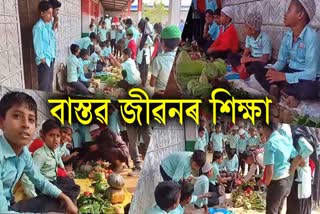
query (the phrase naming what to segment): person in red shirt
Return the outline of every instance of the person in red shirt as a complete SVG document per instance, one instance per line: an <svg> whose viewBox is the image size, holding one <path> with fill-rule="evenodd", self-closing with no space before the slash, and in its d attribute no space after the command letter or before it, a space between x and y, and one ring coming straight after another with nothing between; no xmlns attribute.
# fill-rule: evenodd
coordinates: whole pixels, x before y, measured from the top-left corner
<svg viewBox="0 0 320 214"><path fill-rule="evenodd" d="M131 53L131 58L134 60L136 60L137 48L136 43L133 37L133 31L130 29L129 28L126 32L127 36L128 41L129 39L128 45L129 50L130 48L132 55Z"/></svg>
<svg viewBox="0 0 320 214"><path fill-rule="evenodd" d="M160 36L162 31L162 27L161 23L156 23L154 26L155 35L154 40L154 50L151 57L151 61L159 54L157 53L161 53L162 52L161 47L161 38Z"/></svg>
<svg viewBox="0 0 320 214"><path fill-rule="evenodd" d="M212 57L216 59L217 58L227 59L229 53L237 53L239 49L239 41L237 31L233 23L232 24L232 20L234 16L233 11L231 7L224 7L221 11L221 16L220 21L222 26L221 26L219 35L216 41L211 45L207 51L207 54Z"/></svg>

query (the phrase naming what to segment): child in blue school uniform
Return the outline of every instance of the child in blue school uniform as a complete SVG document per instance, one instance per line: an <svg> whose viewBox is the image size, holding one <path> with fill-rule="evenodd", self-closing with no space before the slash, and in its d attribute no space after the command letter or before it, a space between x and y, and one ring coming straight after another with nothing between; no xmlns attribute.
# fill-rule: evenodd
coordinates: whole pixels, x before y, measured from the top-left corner
<svg viewBox="0 0 320 214"><path fill-rule="evenodd" d="M79 71L80 65L78 57L80 50L79 46L75 44L72 44L70 48L72 55L70 55L67 59L66 66L67 64L67 84L71 87L78 93L82 95L89 95L91 94L86 86L80 81L79 80Z"/></svg>
<svg viewBox="0 0 320 214"><path fill-rule="evenodd" d="M199 129L200 127L203 128L205 130L205 134L204 134L206 142L206 144L209 144L209 139L210 141L209 137L209 133L207 127L207 122L206 118L202 117L201 119L200 117L200 122Z"/></svg>
<svg viewBox="0 0 320 214"><path fill-rule="evenodd" d="M122 69L123 80L119 81L119 86L127 90L141 83L140 74L140 73L137 68L134 60L130 57L131 55L131 50L127 48L123 50L122 60L122 64L111 54L109 57L113 65Z"/></svg>
<svg viewBox="0 0 320 214"><path fill-rule="evenodd" d="M110 45L110 41L108 41L100 43L100 46L102 50L102 53L101 53L104 58L108 58L111 53L112 55L112 50Z"/></svg>
<svg viewBox="0 0 320 214"><path fill-rule="evenodd" d="M234 182L237 177L238 173L239 165L239 159L237 155L234 151L235 150L229 150L227 153L227 157L225 158L224 159L221 165L221 167L222 171L220 173L222 178L229 178L229 180L231 176L232 179L227 181L226 192L230 194L234 186Z"/></svg>
<svg viewBox="0 0 320 214"><path fill-rule="evenodd" d="M269 123L271 125L263 124L263 135L266 137L267 141L265 145L264 152L265 178L265 183L267 187L266 210L267 214L277 213L281 213L284 201L289 194L292 184L292 176L290 176L290 170L291 166L290 159L293 159L294 163L296 160L297 152L288 138L282 135L278 131L279 125L275 123Z"/></svg>
<svg viewBox="0 0 320 214"><path fill-rule="evenodd" d="M185 179L190 179L191 177L191 171L194 170L199 171L200 168L202 168L206 161L206 156L204 152L202 151L197 150L192 153L193 152L177 152L170 155L161 161L160 168L160 172L162 177L164 181L172 180L176 182L178 182Z"/></svg>
<svg viewBox="0 0 320 214"><path fill-rule="evenodd" d="M212 133L210 138L210 142L212 149L213 147L213 152L217 151L223 153L225 151L224 140L224 135L221 130L221 123L217 123L215 126L215 132Z"/></svg>
<svg viewBox="0 0 320 214"><path fill-rule="evenodd" d="M151 73L150 86L155 88L154 97L162 97L166 88L171 70L175 57L176 53L176 49L180 43L181 33L177 26L172 25L164 28L161 33L162 49L163 53L158 53L157 57L154 58L150 66Z"/></svg>
<svg viewBox="0 0 320 214"><path fill-rule="evenodd" d="M301 100L312 100L318 98L317 80L320 75L319 69L320 43L318 34L309 24L315 15L316 11L316 5L314 0L292 0L284 18L284 22L285 26L291 28L284 35L280 48L277 62L268 70L266 69L258 75L256 73L256 78L264 89L270 93L275 101L279 101L281 93L286 99L286 103L289 107L294 108L298 106Z"/></svg>
<svg viewBox="0 0 320 214"><path fill-rule="evenodd" d="M55 51L56 41L54 36L54 32L52 28L52 24L53 6L49 2L45 1L41 1L39 4L40 18L34 26L32 31L33 37L33 43L36 59L35 57L36 64L38 68L38 89L42 91L52 92L53 88L52 84L53 84L54 69L55 55Z"/></svg>
<svg viewBox="0 0 320 214"><path fill-rule="evenodd" d="M198 132L198 137L196 139L196 144L195 142L194 150L202 150L200 151L206 152L206 148L207 144L205 136L205 129L201 127L199 127Z"/></svg>
<svg viewBox="0 0 320 214"><path fill-rule="evenodd" d="M239 166L243 174L244 172L245 174L246 166L246 165L244 161L243 162L243 157L242 157L244 152L247 151L247 146L248 144L247 139L249 138L246 138L244 129L240 129L238 132L240 138L238 142L237 149L237 154L239 158L240 166Z"/></svg>
<svg viewBox="0 0 320 214"><path fill-rule="evenodd" d="M98 33L100 40L100 42L106 42L108 39L108 35L109 31L106 27L106 23L104 22L102 22L102 27L99 29L99 33Z"/></svg>
<svg viewBox="0 0 320 214"><path fill-rule="evenodd" d="M116 37L117 31L115 23L112 23L110 33L110 41L111 45L112 53L115 54L116 44Z"/></svg>
<svg viewBox="0 0 320 214"><path fill-rule="evenodd" d="M222 177L220 174L220 169L224 159L223 157L223 153L219 152L220 151L215 151L213 154L213 163L212 161L213 169L213 176L209 178L210 182L209 187L209 192L214 192L219 193L219 197L220 196L223 194L218 188L220 184L224 184L233 179L230 177Z"/></svg>
<svg viewBox="0 0 320 214"><path fill-rule="evenodd" d="M27 145L31 142L36 130L37 118L37 105L32 97L22 92L9 92L2 97L0 101L0 127L4 134L0 138L0 213L8 213L9 211L38 213L51 212L65 212L77 214L78 210L70 198L65 195L62 191L52 184L41 174L39 170L34 164L31 155L28 150ZM45 194L28 200L25 200L15 203L13 193L13 189L23 173L27 175L35 186L41 192ZM60 203L65 204L61 210Z"/></svg>
<svg viewBox="0 0 320 214"><path fill-rule="evenodd" d="M259 139L257 133L257 129L254 127L250 127L249 130L250 137L247 139L248 149L248 150L253 151L259 148L259 143L260 145Z"/></svg>
<svg viewBox="0 0 320 214"><path fill-rule="evenodd" d="M90 64L88 66L88 70L95 73L100 72L103 70L103 66L106 64L106 60L102 57L102 51L100 46L98 45L97 44L94 48L94 50L95 52L91 54L89 58Z"/></svg>
<svg viewBox="0 0 320 214"><path fill-rule="evenodd" d="M238 134L238 126L234 125L233 127L232 125L231 131L231 135L230 133L227 139L227 140L229 143L229 148L227 148L227 153L230 150L234 152L235 153L237 153L238 143L238 142L240 138L240 136Z"/></svg>
<svg viewBox="0 0 320 214"><path fill-rule="evenodd" d="M252 12L247 15L245 22L245 29L246 33L245 48L243 55L241 56L237 54L230 54L228 59L231 64L236 70L240 75L241 79L246 79L249 75L254 74L261 71L270 59L272 46L271 45L271 41L267 33L261 31L263 20L261 12Z"/></svg>
<svg viewBox="0 0 320 214"><path fill-rule="evenodd" d="M181 187L178 183L171 181L165 181L160 183L159 183L156 188L154 193L155 201L156 202L151 208L147 209L146 214L166 214L171 212L169 211L175 210L179 204L179 203L181 196Z"/></svg>
<svg viewBox="0 0 320 214"><path fill-rule="evenodd" d="M81 39L75 42L75 44L79 45L80 49L86 49L90 52L88 53L91 54L94 52L94 47L97 41L97 34L94 32L93 32L87 37L81 38Z"/></svg>
<svg viewBox="0 0 320 214"><path fill-rule="evenodd" d="M92 78L92 73L90 72L86 72L85 74L85 66L87 71L88 70L88 66L90 62L89 59L89 51L85 49L81 49L80 53L79 64L79 81L82 82L88 89L90 86L91 81L92 83L91 76Z"/></svg>

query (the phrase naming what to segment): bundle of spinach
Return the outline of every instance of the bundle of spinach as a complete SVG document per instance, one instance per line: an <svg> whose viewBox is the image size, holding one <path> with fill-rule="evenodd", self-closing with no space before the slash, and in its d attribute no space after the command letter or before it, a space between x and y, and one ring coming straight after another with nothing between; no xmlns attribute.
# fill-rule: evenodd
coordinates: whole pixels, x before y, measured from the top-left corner
<svg viewBox="0 0 320 214"><path fill-rule="evenodd" d="M109 200L102 199L102 198L96 195L89 192L84 192L86 193L81 194L77 201L77 203L79 210L79 214L99 213L102 214L114 214L116 213L116 209L114 208Z"/></svg>

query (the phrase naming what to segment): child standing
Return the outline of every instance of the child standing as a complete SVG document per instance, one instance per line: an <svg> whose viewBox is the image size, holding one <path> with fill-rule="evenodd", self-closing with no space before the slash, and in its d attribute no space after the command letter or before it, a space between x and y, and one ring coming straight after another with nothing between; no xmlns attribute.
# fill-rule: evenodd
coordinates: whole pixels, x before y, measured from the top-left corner
<svg viewBox="0 0 320 214"><path fill-rule="evenodd" d="M90 37L86 37L79 39L81 40L76 41L75 44L79 45L80 49L85 49L89 50L90 48L90 47L94 46L97 40L97 36L96 33L92 32L89 36Z"/></svg>
<svg viewBox="0 0 320 214"><path fill-rule="evenodd" d="M67 81L68 85L74 89L79 93L83 95L88 95L92 94L88 91L88 89L83 83L79 81L78 69L80 68L80 64L79 61L78 56L80 52L79 46L75 44L72 44L70 48L72 55L68 57L67 62Z"/></svg>
<svg viewBox="0 0 320 214"><path fill-rule="evenodd" d="M110 38L112 53L115 54L116 44L116 35L117 31L116 28L115 23L112 23L110 33Z"/></svg>
<svg viewBox="0 0 320 214"><path fill-rule="evenodd" d="M259 72L259 75L256 74L256 78L264 89L270 93L277 102L280 96L280 90L282 89L286 97L286 102L289 107L294 108L298 106L300 100L316 99L318 96L317 81L316 81L319 76L319 68L318 64L320 52L320 42L316 31L312 29L309 25L315 14L316 10L316 5L314 0L292 0L285 16L284 22L285 26L291 29L285 33L282 41L277 62L268 70L265 69L264 72ZM284 87L282 87L282 83L286 83Z"/></svg>
<svg viewBox="0 0 320 214"><path fill-rule="evenodd" d="M227 58L229 53L237 53L239 48L239 43L237 31L233 23L232 24L232 20L234 17L234 13L232 8L230 7L224 7L221 11L221 16L220 21L222 26L221 27L220 32L218 37L211 46L207 49L207 54L213 57L214 59L219 58L225 59Z"/></svg>
<svg viewBox="0 0 320 214"><path fill-rule="evenodd" d="M4 95L0 101L0 127L4 134L0 138L0 179L1 183L0 198L0 211L5 213L9 211L24 212L31 212L35 213L44 212L61 212L59 208L59 202L65 203L62 212L72 213L76 214L78 211L72 200L59 190L56 186L52 184L42 175L37 167L35 167L31 156L28 150L27 145L31 142L36 130L37 105L33 98L22 92L11 92ZM25 200L17 203L14 202L13 191L16 184L23 173L27 175L35 186L37 188L43 193L45 194L29 200Z"/></svg>
<svg viewBox="0 0 320 214"><path fill-rule="evenodd" d="M133 36L133 31L131 29L127 29L126 33L127 37L127 47L125 47L131 50L131 55L130 57L134 60L136 60L137 49L136 42Z"/></svg>
<svg viewBox="0 0 320 214"><path fill-rule="evenodd" d="M91 23L89 26L89 35L93 32L95 32L94 27L93 23L92 25Z"/></svg>
<svg viewBox="0 0 320 214"><path fill-rule="evenodd" d="M163 53L158 53L158 55L153 61L151 65L151 74L152 74L150 82L150 86L155 88L155 96L162 97L166 88L171 70L175 57L176 53L176 49L180 43L181 33L177 26L170 25L172 26L168 26L162 30L161 35L162 47Z"/></svg>
<svg viewBox="0 0 320 214"><path fill-rule="evenodd" d="M116 51L115 56L117 57L122 55L122 51L125 47L125 40L126 32L121 25L117 25L116 40Z"/></svg>
<svg viewBox="0 0 320 214"><path fill-rule="evenodd" d="M254 151L255 150L258 148L259 148L259 139L257 135L257 129L255 127L251 127L250 126L249 131L250 136L247 141L248 145L248 150Z"/></svg>
<svg viewBox="0 0 320 214"><path fill-rule="evenodd" d="M122 63L121 63L112 55L109 56L110 59L114 66L118 67L122 69L122 73L124 80L120 81L119 85L123 88L128 90L132 87L141 83L140 74L136 67L135 61L131 58L129 57L133 54L131 54L131 50L127 48L123 50Z"/></svg>
<svg viewBox="0 0 320 214"><path fill-rule="evenodd" d="M240 129L238 133L240 137L239 141L238 142L237 153L239 156L240 162L240 166L242 173L245 173L246 164L245 163L243 160L243 154L247 149L247 144L248 146L247 139L245 136L245 134L244 129Z"/></svg>
<svg viewBox="0 0 320 214"><path fill-rule="evenodd" d="M231 129L231 133L228 137L229 145L229 149L226 149L232 151L235 153L237 153L238 143L238 142L240 138L240 136L238 134L238 128L235 124Z"/></svg>
<svg viewBox="0 0 320 214"><path fill-rule="evenodd" d="M178 182L181 180L185 179L189 179L191 172L192 169L197 171L201 168L202 168L206 161L206 156L204 152L202 151L197 150L192 153L193 152L177 152L170 155L161 161L160 170L161 175L164 181L172 180L176 182Z"/></svg>
<svg viewBox="0 0 320 214"><path fill-rule="evenodd" d="M200 117L200 124L199 129L200 127L203 128L205 130L205 134L204 137L205 135L206 144L209 144L209 133L207 129L207 122L206 118L202 117L201 119Z"/></svg>
<svg viewBox="0 0 320 214"><path fill-rule="evenodd" d="M246 38L245 45L245 50L243 56L241 57L237 54L231 54L228 59L232 66L236 68L241 75L245 75L243 77L244 80L249 75L257 73L262 71L269 60L271 56L271 41L269 37L265 32L261 32L261 28L263 21L262 14L259 12L253 12L248 14L245 23Z"/></svg>
<svg viewBox="0 0 320 214"><path fill-rule="evenodd" d="M213 149L213 152L219 152L223 153L225 151L224 144L224 136L221 130L221 124L219 123L217 123L215 127L215 132L214 132L211 134L210 143Z"/></svg>
<svg viewBox="0 0 320 214"><path fill-rule="evenodd" d="M53 7L49 2L45 1L41 1L39 4L40 18L33 28L33 42L35 54L36 58L35 57L36 64L38 67L38 89L42 91L52 92L53 88L52 89L54 71L55 51L55 39L51 21L52 21Z"/></svg>
<svg viewBox="0 0 320 214"><path fill-rule="evenodd" d="M179 204L180 199L181 195L181 189L180 185L172 181L166 181L159 183L156 188L154 194L156 203L148 210L147 210L146 214L159 214L168 213L171 211L176 209Z"/></svg>
<svg viewBox="0 0 320 214"><path fill-rule="evenodd" d="M201 127L199 127L198 132L198 136L196 140L195 147L194 145L194 150L200 150L204 152L206 152L206 148L207 144L205 137L205 129Z"/></svg>
<svg viewBox="0 0 320 214"><path fill-rule="evenodd" d="M102 26L99 30L100 43L101 42L106 42L107 40L108 33L109 31L106 27L106 23L104 22L102 22Z"/></svg>

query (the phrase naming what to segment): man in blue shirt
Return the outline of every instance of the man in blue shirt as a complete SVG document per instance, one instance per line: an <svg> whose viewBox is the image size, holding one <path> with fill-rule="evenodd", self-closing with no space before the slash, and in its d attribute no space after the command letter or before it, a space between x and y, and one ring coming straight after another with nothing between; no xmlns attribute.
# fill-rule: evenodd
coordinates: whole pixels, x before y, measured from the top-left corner
<svg viewBox="0 0 320 214"><path fill-rule="evenodd" d="M317 98L317 78L320 76L318 63L320 54L320 42L317 33L308 25L315 15L316 7L314 0L292 0L290 5L285 15L285 26L291 28L284 36L280 48L277 62L271 66L272 68L263 72L256 74L256 78L264 89L270 92L274 99L274 100L278 101L280 97L280 89L283 89L283 94L285 94L286 102L289 107L294 108L298 106L300 100L309 100ZM285 87L281 87L280 83L285 83Z"/></svg>
<svg viewBox="0 0 320 214"><path fill-rule="evenodd" d="M290 159L295 159L297 156L297 152L288 138L282 135L278 132L279 124L273 123L269 125L263 124L263 135L266 137L267 141L265 145L264 157L265 173L265 183L267 187L266 214L272 214L281 213L284 201L289 194L292 184L292 176L290 176L290 170L291 166Z"/></svg>
<svg viewBox="0 0 320 214"><path fill-rule="evenodd" d="M36 131L37 115L37 105L33 98L22 92L10 92L5 94L0 101L0 128L3 132L3 134L0 138L0 213L7 213L11 211L22 212L40 213L53 212L64 212L76 214L78 211L72 200L54 185L49 182L40 172L38 168L34 165L31 155L28 150L27 146L31 141ZM21 201L15 204L13 193L13 189L24 172L27 175L31 181L35 186L43 195L27 200ZM64 209L59 209L61 201L64 205Z"/></svg>
<svg viewBox="0 0 320 214"><path fill-rule="evenodd" d="M56 43L54 32L52 28L52 22L51 24L53 13L53 6L49 2L45 1L41 1L39 4L40 18L33 28L33 39L34 49L36 57L35 60L38 67L38 89L42 91L52 92L53 77L54 73L55 49L55 41Z"/></svg>

